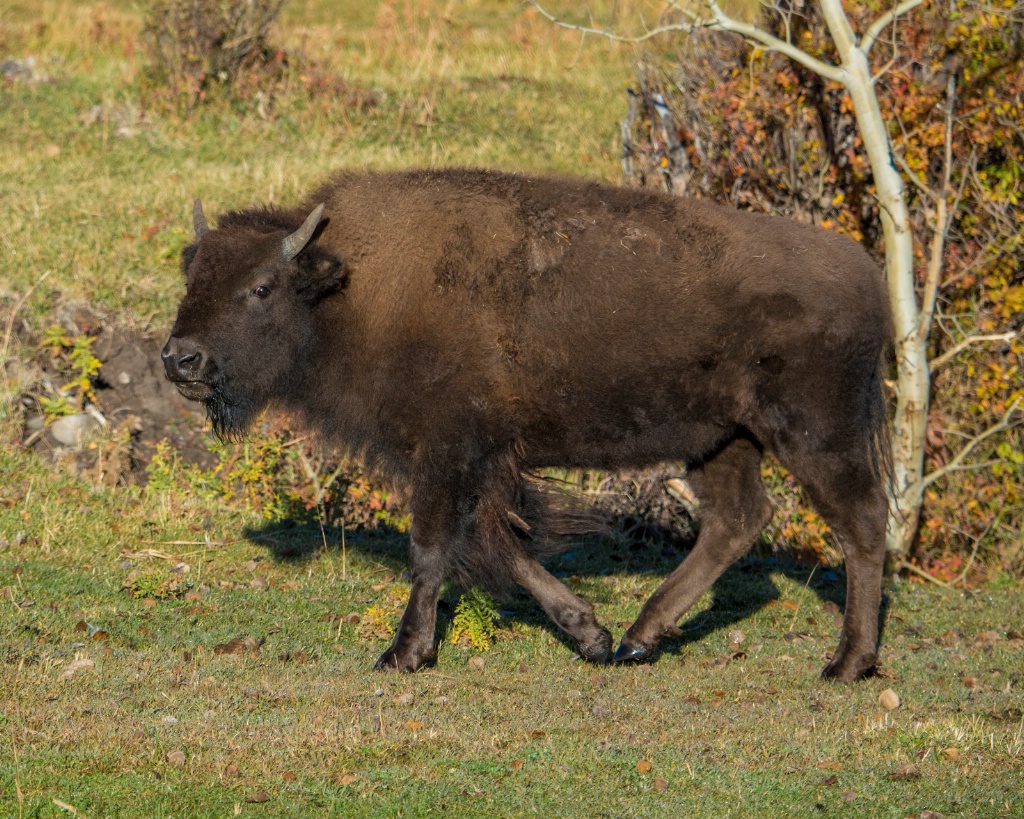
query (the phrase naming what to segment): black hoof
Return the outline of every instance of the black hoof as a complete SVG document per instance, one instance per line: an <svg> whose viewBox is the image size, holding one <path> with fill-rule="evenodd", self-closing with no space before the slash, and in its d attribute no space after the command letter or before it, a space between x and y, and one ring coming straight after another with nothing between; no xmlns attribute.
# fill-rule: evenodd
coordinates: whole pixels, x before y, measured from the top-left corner
<svg viewBox="0 0 1024 819"><path fill-rule="evenodd" d="M641 663L650 659L654 654L653 649L644 646L632 644L622 641L616 651L611 661L618 664L637 663Z"/></svg>
<svg viewBox="0 0 1024 819"><path fill-rule="evenodd" d="M590 645L578 644L580 658L588 662L596 664L606 664L611 656L612 642L611 634L607 630L601 629L602 633L594 645Z"/></svg>
<svg viewBox="0 0 1024 819"><path fill-rule="evenodd" d="M852 683L862 679L875 676L877 672L875 656L872 655L858 663L834 659L825 666L821 673L823 679L847 683Z"/></svg>
<svg viewBox="0 0 1024 819"><path fill-rule="evenodd" d="M393 647L387 650L379 657L374 666L375 670L392 671L398 671L408 673L414 672L430 659L432 655L420 656L412 652L401 653Z"/></svg>

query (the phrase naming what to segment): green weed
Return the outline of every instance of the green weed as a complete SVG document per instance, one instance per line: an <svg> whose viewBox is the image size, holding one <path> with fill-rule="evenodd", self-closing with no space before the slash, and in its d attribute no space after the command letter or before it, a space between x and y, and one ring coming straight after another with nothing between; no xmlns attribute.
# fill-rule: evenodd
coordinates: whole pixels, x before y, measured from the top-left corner
<svg viewBox="0 0 1024 819"><path fill-rule="evenodd" d="M497 634L496 622L501 619L493 601L484 591L474 588L462 596L456 607L451 627L450 642L455 645L467 643L478 650L491 649Z"/></svg>

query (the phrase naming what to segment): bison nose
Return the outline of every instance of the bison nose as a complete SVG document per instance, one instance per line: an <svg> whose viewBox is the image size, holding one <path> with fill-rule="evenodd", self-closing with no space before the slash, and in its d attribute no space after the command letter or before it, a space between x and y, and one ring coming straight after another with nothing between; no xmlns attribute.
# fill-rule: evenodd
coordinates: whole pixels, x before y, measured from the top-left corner
<svg viewBox="0 0 1024 819"><path fill-rule="evenodd" d="M203 353L199 345L190 340L178 338L172 336L166 344L161 353L161 357L167 378L172 381L194 381L199 380L199 374L203 359Z"/></svg>

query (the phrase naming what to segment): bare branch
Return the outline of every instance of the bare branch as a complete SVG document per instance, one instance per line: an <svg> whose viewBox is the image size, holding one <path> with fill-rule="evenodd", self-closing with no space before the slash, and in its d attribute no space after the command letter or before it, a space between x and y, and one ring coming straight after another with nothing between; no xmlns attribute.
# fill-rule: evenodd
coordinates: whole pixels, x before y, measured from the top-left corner
<svg viewBox="0 0 1024 819"><path fill-rule="evenodd" d="M1013 401L1000 421L985 430L972 438L967 443L953 459L944 466L924 476L921 480L921 488L924 489L948 473L959 470L962 463L972 450L986 439L1015 425L1013 417L1021 405L1022 399L1018 398Z"/></svg>
<svg viewBox="0 0 1024 819"><path fill-rule="evenodd" d="M715 0L705 0L710 17L701 17L691 10L680 6L675 7L690 21L661 26L639 35L622 35L612 31L565 22L546 10L536 0L528 0L528 4L552 23L564 28L586 34L601 36L613 41L636 44L666 33L690 33L697 28L706 28L738 34L768 50L783 54L824 78L843 83L847 74L844 69L813 57L795 46L751 24L735 20L724 13Z"/></svg>
<svg viewBox="0 0 1024 819"><path fill-rule="evenodd" d="M946 589L953 589L953 585L949 582L943 581L926 572L922 569L910 563L905 559L901 559L897 569L907 569L911 571L926 580Z"/></svg>
<svg viewBox="0 0 1024 819"><path fill-rule="evenodd" d="M694 29L708 24L691 15L692 23L675 23L648 30L643 35L622 35L610 30L602 29L591 26L583 26L562 20L546 10L539 3L532 0L528 0L527 5L532 6L539 13L555 25L570 30L579 32L584 36L591 34L607 38L612 41L635 44L643 42L662 34L675 33L690 33Z"/></svg>
<svg viewBox="0 0 1024 819"><path fill-rule="evenodd" d="M875 43L882 31L899 17L922 4L924 0L903 0L905 1L883 14L871 24L861 39L860 48L866 55Z"/></svg>
<svg viewBox="0 0 1024 819"><path fill-rule="evenodd" d="M964 350L976 343L995 341L1012 341L1018 333L1010 331L1005 333L997 334L968 336L948 350L930 362L930 370L933 374L940 368L948 363Z"/></svg>

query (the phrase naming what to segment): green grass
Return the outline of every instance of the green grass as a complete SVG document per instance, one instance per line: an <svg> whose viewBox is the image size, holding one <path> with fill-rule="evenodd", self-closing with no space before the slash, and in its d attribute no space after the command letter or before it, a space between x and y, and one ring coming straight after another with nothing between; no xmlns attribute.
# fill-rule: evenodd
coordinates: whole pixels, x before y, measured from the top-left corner
<svg viewBox="0 0 1024 819"><path fill-rule="evenodd" d="M1024 649L1004 636L1024 620L1024 605L1015 586L959 595L908 583L890 589L882 677L853 686L828 685L816 677L838 629L829 601L842 598L842 579L790 565L753 561L726 574L653 666L598 668L580 663L527 598L512 597L494 649L480 654L444 640L456 598L447 595L437 666L412 676L382 675L370 667L387 640L337 617L378 607L395 623L408 588L401 579L406 538L397 533L349 535L343 554L333 531L324 550L318 529L269 529L257 512L211 510L181 492L97 491L75 478L58 478L30 456L5 454L0 466L12 480L0 505L0 532L9 541L21 530L27 539L0 552L0 717L5 753L0 759L0 802L7 815L57 815L54 798L87 815L223 815L234 811L349 815L657 816L672 812L745 816L818 814L906 816L928 809L951 815L1014 816L1024 811L1019 782L1024 766L1021 684ZM554 564L573 587L597 603L598 618L619 633L673 562L652 551L631 552L617 565L607 543L592 543ZM123 587L133 570L168 578L177 562L188 563L188 597L146 600ZM257 654L216 654L214 648L242 635L263 642ZM888 686L901 696L900 708L885 712L877 697ZM744 655L730 660L729 633L742 629ZM891 779L905 764L915 764L920 779ZM61 679L76 657L96 664ZM976 642L977 634L995 630L999 640ZM185 753L182 765L167 759L175 750ZM258 575L269 588L251 587Z"/></svg>
<svg viewBox="0 0 1024 819"><path fill-rule="evenodd" d="M792 565L754 560L727 573L652 666L595 668L578 662L531 600L512 597L493 649L480 654L444 640L457 592L447 592L437 665L413 676L381 675L371 665L387 642L366 625L373 608L384 624L397 622L404 599L405 534L347 534L344 551L335 530L270 528L255 509L203 499L187 489L100 488L15 447L17 414L5 403L0 414L0 582L0 816L59 816L71 806L82 816L340 815L345 816L919 815L927 809L953 816L1023 816L1024 730L1021 689L1024 649L1005 635L1024 628L1020 586L1011 580L962 595L912 583L891 587L882 653L885 676L845 688L817 679L838 630L829 602L843 602L842 580ZM578 53L576 39L503 2L289 3L281 37L380 100L365 111L342 110L287 93L269 121L242 104L217 103L187 120L139 109L139 11L130 1L99 4L0 2L0 59L34 54L54 82L0 86L0 334L16 298L39 283L19 315L38 333L64 304L83 301L118 323L164 333L182 289L176 254L190 235L190 201L201 195L209 215L255 202L293 200L330 170L347 166L480 165L620 180L618 134L633 51L591 42ZM597 606L599 619L619 635L676 560L647 550L618 554L604 541L582 545L552 567ZM184 583L182 597L136 597L138 571ZM257 655L215 654L215 647L243 635L264 641ZM744 655L730 660L729 633L742 629ZM903 703L887 713L877 699L890 686ZM27 339L16 322L12 354L28 357ZM645 4L607 2L626 20ZM63 680L76 657L95 663ZM106 113L90 125L80 118L99 105ZM920 778L891 778L912 762ZM987 630L999 632L995 643L974 640Z"/></svg>

